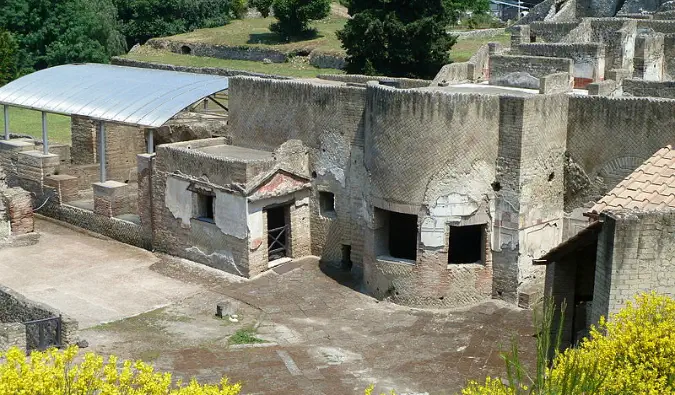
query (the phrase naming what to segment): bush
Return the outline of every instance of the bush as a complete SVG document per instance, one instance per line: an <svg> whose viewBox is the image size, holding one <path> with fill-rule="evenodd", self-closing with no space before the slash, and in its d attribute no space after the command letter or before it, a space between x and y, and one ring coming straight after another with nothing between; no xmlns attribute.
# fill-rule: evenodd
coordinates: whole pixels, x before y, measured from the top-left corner
<svg viewBox="0 0 675 395"><path fill-rule="evenodd" d="M0 30L0 86L4 85L18 77L18 47L10 32Z"/></svg>
<svg viewBox="0 0 675 395"><path fill-rule="evenodd" d="M634 302L630 302L608 322L603 317L597 327L591 327L590 337L582 341L578 348L572 348L554 356L552 367L548 368L548 361L541 351L547 347L547 324L549 329L552 315L548 313L541 326L543 336L538 337L538 349L537 372L531 380L517 359L517 347L506 357L508 384L503 384L500 380L489 378L482 385L472 381L461 393L465 395L525 394L549 395L614 394L675 394L675 309L675 299L651 293L639 295Z"/></svg>
<svg viewBox="0 0 675 395"><path fill-rule="evenodd" d="M232 16L236 19L242 19L246 16L248 9L248 5L247 0L232 0L231 9Z"/></svg>
<svg viewBox="0 0 675 395"><path fill-rule="evenodd" d="M274 16L279 20L270 26L270 30L279 34L287 40L294 38L305 38L314 34L316 32L308 26L312 20L318 20L323 19L329 16L331 0L252 0L252 4L265 18L270 14L270 10L274 11Z"/></svg>
<svg viewBox="0 0 675 395"><path fill-rule="evenodd" d="M156 373L151 365L140 362L124 361L118 365L118 359L112 355L105 363L103 357L90 353L84 355L81 363L73 363L79 351L75 346L62 351L52 349L45 352L33 352L29 359L19 348L12 348L4 354L0 353L0 391L1 395L20 394L65 395L86 394L114 395L131 394L158 395L238 395L241 389L240 384L230 384L226 378L222 379L220 385L200 385L194 379L187 384L179 382L173 385L171 373Z"/></svg>

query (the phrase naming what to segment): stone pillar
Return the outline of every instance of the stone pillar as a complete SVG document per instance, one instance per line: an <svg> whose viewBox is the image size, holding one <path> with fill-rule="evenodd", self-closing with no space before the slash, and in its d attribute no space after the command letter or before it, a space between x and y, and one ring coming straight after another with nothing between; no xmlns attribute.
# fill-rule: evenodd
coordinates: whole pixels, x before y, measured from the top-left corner
<svg viewBox="0 0 675 395"><path fill-rule="evenodd" d="M94 213L108 217L113 217L127 213L128 203L128 186L127 184L114 181L105 181L107 182L93 184L94 196Z"/></svg>
<svg viewBox="0 0 675 395"><path fill-rule="evenodd" d="M96 122L89 118L77 116L71 116L71 122L72 162L77 165L92 164L97 162L97 145Z"/></svg>
<svg viewBox="0 0 675 395"><path fill-rule="evenodd" d="M659 33L644 35L638 35L635 42L634 68L633 77L651 81L661 81L663 77L664 67L664 34Z"/></svg>
<svg viewBox="0 0 675 395"><path fill-rule="evenodd" d="M50 154L45 154L40 151L24 151L17 154L18 159L17 174L19 186L40 196L43 192L45 177L53 175L60 164L60 160L58 155Z"/></svg>
<svg viewBox="0 0 675 395"><path fill-rule="evenodd" d="M531 39L530 38L530 25L523 25L521 26L512 26L511 43L511 48L516 48L517 45L526 43L530 43Z"/></svg>
<svg viewBox="0 0 675 395"><path fill-rule="evenodd" d="M152 223L153 211L152 177L154 172L155 158L156 154L138 154L137 159L138 187L138 195L137 212L140 218L141 226L145 232L152 233L153 225Z"/></svg>
<svg viewBox="0 0 675 395"><path fill-rule="evenodd" d="M309 206L309 197L306 197L295 201L290 207L290 231L288 241L290 249L290 256L295 259L305 256L311 255L310 213Z"/></svg>
<svg viewBox="0 0 675 395"><path fill-rule="evenodd" d="M6 174L6 183L10 186L14 186L18 185L17 177L18 157L19 152L35 150L35 145L32 140L14 139L12 140L0 140L0 167L3 168Z"/></svg>
<svg viewBox="0 0 675 395"><path fill-rule="evenodd" d="M50 175L45 177L44 185L53 188L55 191L55 197L59 203L65 203L71 201L78 200L79 198L78 186L79 182L76 177L69 175Z"/></svg>
<svg viewBox="0 0 675 395"><path fill-rule="evenodd" d="M20 235L34 232L34 225L33 202L30 193L20 188L16 187L0 191L0 200L3 200L6 212L10 223L11 235Z"/></svg>

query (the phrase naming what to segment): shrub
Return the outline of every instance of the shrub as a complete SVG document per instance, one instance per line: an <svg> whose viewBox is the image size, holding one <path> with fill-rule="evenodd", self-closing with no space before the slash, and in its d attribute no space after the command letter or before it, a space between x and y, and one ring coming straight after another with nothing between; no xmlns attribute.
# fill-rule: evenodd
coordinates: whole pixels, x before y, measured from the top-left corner
<svg viewBox="0 0 675 395"><path fill-rule="evenodd" d="M0 86L1 86L15 79L18 75L18 47L10 32L0 30Z"/></svg>
<svg viewBox="0 0 675 395"><path fill-rule="evenodd" d="M462 395L524 394L554 395L627 394L675 394L675 308L675 299L651 293L639 295L608 322L603 317L597 327L592 327L589 338L583 340L577 348L571 348L560 354L556 354L551 368L543 351L546 347L553 309L549 307L540 327L541 331L537 343L538 354L536 374L529 379L517 357L518 351L515 346L510 354L504 355L507 368L508 385L489 377L484 383L472 382L462 391Z"/></svg>
<svg viewBox="0 0 675 395"><path fill-rule="evenodd" d="M28 359L24 352L16 348L12 348L4 354L0 353L0 395L21 394L63 395L88 394L111 395L133 394L156 395L238 395L241 388L239 384L230 384L225 377L219 385L200 385L194 379L187 384L179 382L173 385L171 373L156 373L151 365L140 362L124 361L118 365L118 359L112 355L105 363L103 358L93 353L86 353L79 364L73 362L79 351L75 346L62 351L52 349L45 352L33 352Z"/></svg>
<svg viewBox="0 0 675 395"><path fill-rule="evenodd" d="M316 33L309 25L310 21L323 19L329 16L331 0L252 0L252 4L265 18L269 15L271 9L278 21L270 25L270 30L279 34L286 39L311 36Z"/></svg>
<svg viewBox="0 0 675 395"><path fill-rule="evenodd" d="M231 7L231 12L234 18L238 19L242 19L246 16L248 9L248 5L247 0L232 0Z"/></svg>

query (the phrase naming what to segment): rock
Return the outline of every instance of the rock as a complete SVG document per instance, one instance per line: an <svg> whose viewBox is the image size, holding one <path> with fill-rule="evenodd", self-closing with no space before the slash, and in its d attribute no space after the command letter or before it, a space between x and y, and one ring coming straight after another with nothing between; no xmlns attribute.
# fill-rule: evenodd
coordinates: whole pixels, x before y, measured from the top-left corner
<svg viewBox="0 0 675 395"><path fill-rule="evenodd" d="M133 53L137 52L141 47L141 45L137 43L138 44L136 44L130 49L128 53L130 54Z"/></svg>
<svg viewBox="0 0 675 395"><path fill-rule="evenodd" d="M262 62L265 64L271 64L273 63L270 59L266 58L264 58Z"/></svg>
<svg viewBox="0 0 675 395"><path fill-rule="evenodd" d="M88 348L89 346L89 345L88 341L83 339L83 340L78 341L76 344L78 348Z"/></svg>
<svg viewBox="0 0 675 395"><path fill-rule="evenodd" d="M239 303L235 301L225 301L217 304L216 316L220 318L237 316L237 312L239 308Z"/></svg>

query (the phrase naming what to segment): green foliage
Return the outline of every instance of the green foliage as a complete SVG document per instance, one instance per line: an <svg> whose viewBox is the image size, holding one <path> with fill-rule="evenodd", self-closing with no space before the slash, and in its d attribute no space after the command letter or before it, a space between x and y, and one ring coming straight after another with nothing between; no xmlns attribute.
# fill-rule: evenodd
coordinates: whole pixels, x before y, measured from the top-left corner
<svg viewBox="0 0 675 395"><path fill-rule="evenodd" d="M230 13L233 9L229 0L114 0L118 10L121 28L129 46L139 43L143 43L153 37L158 37L174 35L200 28L207 28L220 26L226 24L230 18ZM235 11L242 13L241 7Z"/></svg>
<svg viewBox="0 0 675 395"><path fill-rule="evenodd" d="M17 67L23 72L66 63L89 62L107 62L111 56L122 53L125 49L124 40L118 30L116 9L110 0L6 0L0 3L0 28L11 32L19 47Z"/></svg>
<svg viewBox="0 0 675 395"><path fill-rule="evenodd" d="M255 336L257 332L252 328L248 327L240 329L231 336L228 340L229 344L250 344L265 343L265 340L259 338Z"/></svg>
<svg viewBox="0 0 675 395"><path fill-rule="evenodd" d="M15 79L18 75L18 46L10 33L6 31L0 30L0 86L1 86Z"/></svg>
<svg viewBox="0 0 675 395"><path fill-rule="evenodd" d="M262 16L266 18L269 16L273 2L273 0L249 0L249 5L252 7L256 8L257 11L261 13Z"/></svg>
<svg viewBox="0 0 675 395"><path fill-rule="evenodd" d="M505 383L498 379L488 377L484 383L472 382L462 391L462 395L550 395L635 394L675 394L675 300L668 296L651 293L639 295L609 321L601 318L598 326L591 328L590 335L575 348L571 348L561 353L556 352L553 359L549 360L547 350L560 348L560 335L553 343L550 335L554 307L550 303L545 310L544 319L538 322L539 335L537 339L537 361L536 372L530 376L519 360L515 341L510 353L504 355L507 370ZM556 333L562 334L562 321Z"/></svg>
<svg viewBox="0 0 675 395"><path fill-rule="evenodd" d="M461 14L467 10L482 12L489 6L486 0L352 0L348 12L353 16L338 35L347 53L347 69L349 73L375 74L402 77L432 78L444 64L449 63L449 52L457 39L447 33L448 26L457 21Z"/></svg>
<svg viewBox="0 0 675 395"><path fill-rule="evenodd" d="M242 19L246 16L248 9L248 4L247 0L232 0L231 7L231 12L232 16L236 19Z"/></svg>
<svg viewBox="0 0 675 395"><path fill-rule="evenodd" d="M270 13L271 9L278 21L270 25L270 30L277 33L287 40L295 38L306 38L316 35L316 31L310 28L309 23L314 20L318 20L323 19L329 16L331 0L252 0L252 3L261 14L266 18Z"/></svg>

